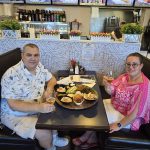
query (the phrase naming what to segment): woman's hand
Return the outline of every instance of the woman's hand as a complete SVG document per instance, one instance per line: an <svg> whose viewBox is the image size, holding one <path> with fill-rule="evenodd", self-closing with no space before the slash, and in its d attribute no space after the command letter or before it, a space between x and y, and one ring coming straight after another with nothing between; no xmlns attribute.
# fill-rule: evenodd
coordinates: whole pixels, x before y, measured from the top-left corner
<svg viewBox="0 0 150 150"><path fill-rule="evenodd" d="M40 103L39 106L39 112L42 113L47 113L51 112L55 110L55 106L53 105L51 105L47 103Z"/></svg>
<svg viewBox="0 0 150 150"><path fill-rule="evenodd" d="M114 124L110 124L110 129L109 133L112 133L116 131L120 131L118 130L122 129L118 127L117 123L112 123Z"/></svg>
<svg viewBox="0 0 150 150"><path fill-rule="evenodd" d="M107 93L110 94L111 94L112 89L111 88L111 82L107 79L110 77L104 76L103 77L103 84ZM111 77L112 80L111 81L114 79Z"/></svg>

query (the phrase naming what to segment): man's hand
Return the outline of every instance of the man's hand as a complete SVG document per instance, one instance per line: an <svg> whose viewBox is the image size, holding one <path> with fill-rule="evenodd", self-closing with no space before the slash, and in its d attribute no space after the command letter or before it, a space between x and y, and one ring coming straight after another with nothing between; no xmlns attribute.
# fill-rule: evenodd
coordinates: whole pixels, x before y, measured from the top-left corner
<svg viewBox="0 0 150 150"><path fill-rule="evenodd" d="M46 89L48 90L44 91L42 98L43 96L43 99L47 99L52 96L53 92L52 90Z"/></svg>
<svg viewBox="0 0 150 150"><path fill-rule="evenodd" d="M51 112L55 110L55 106L53 105L51 105L47 103L42 103L40 104L39 105L39 112L42 113L47 113Z"/></svg>

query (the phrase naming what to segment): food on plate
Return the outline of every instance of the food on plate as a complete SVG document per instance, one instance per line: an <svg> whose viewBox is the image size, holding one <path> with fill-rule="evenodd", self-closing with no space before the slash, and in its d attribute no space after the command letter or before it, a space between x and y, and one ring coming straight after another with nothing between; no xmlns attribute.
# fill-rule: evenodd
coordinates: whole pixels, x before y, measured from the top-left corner
<svg viewBox="0 0 150 150"><path fill-rule="evenodd" d="M84 99L89 100L96 100L98 97L99 96L95 93L89 92L91 93L86 94L85 92L84 95Z"/></svg>
<svg viewBox="0 0 150 150"><path fill-rule="evenodd" d="M74 94L69 94L66 96L73 98L74 96Z"/></svg>
<svg viewBox="0 0 150 150"><path fill-rule="evenodd" d="M77 85L77 91L80 91L82 93L89 93L91 90L91 88L85 85Z"/></svg>
<svg viewBox="0 0 150 150"><path fill-rule="evenodd" d="M70 83L69 85L70 87L75 86L75 83Z"/></svg>
<svg viewBox="0 0 150 150"><path fill-rule="evenodd" d="M56 96L59 97L63 97L68 95L65 93L57 93Z"/></svg>
<svg viewBox="0 0 150 150"><path fill-rule="evenodd" d="M73 98L74 103L77 105L81 105L83 102L84 101L83 96L82 94L75 94Z"/></svg>
<svg viewBox="0 0 150 150"><path fill-rule="evenodd" d="M66 92L68 94L74 94L76 92L77 88L76 86L72 86L74 87L70 87Z"/></svg>
<svg viewBox="0 0 150 150"><path fill-rule="evenodd" d="M66 91L65 87L59 87L58 89L57 87L57 92L62 92L60 93L66 92Z"/></svg>
<svg viewBox="0 0 150 150"><path fill-rule="evenodd" d="M71 103L72 101L73 100L69 97L63 97L63 99L62 97L60 101L64 103Z"/></svg>

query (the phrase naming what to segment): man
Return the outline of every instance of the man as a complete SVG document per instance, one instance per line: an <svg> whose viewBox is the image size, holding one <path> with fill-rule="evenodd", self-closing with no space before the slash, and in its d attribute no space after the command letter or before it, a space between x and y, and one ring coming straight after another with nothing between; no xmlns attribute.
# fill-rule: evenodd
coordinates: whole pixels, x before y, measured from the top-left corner
<svg viewBox="0 0 150 150"><path fill-rule="evenodd" d="M46 69L45 69L43 65L39 62L40 56L39 48L34 44L28 44L23 47L22 56L22 60L17 64L6 71L2 78L1 87L2 85L2 93L1 98L2 96L1 107L1 119L2 123L15 132L20 136L24 138L29 138L33 139L36 138L41 146L42 147L48 150L54 150L56 149L55 145L60 147L68 144L68 139L64 138L59 138L56 131L44 130L34 129L37 121L37 113L47 113L52 112L55 108L54 106L44 102L45 99L52 95L54 86L56 84L56 80L54 76ZM47 81L47 87L45 91L44 90L45 84Z"/></svg>

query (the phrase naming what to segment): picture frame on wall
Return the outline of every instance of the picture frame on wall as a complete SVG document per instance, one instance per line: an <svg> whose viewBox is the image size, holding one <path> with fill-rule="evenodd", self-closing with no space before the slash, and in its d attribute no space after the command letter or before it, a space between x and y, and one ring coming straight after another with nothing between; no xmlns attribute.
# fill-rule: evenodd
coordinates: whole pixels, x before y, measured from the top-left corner
<svg viewBox="0 0 150 150"><path fill-rule="evenodd" d="M133 6L134 2L134 0L107 0L107 6Z"/></svg>
<svg viewBox="0 0 150 150"><path fill-rule="evenodd" d="M94 5L105 6L106 4L106 0L80 0L79 3L80 1L80 5L92 5L90 6Z"/></svg>
<svg viewBox="0 0 150 150"><path fill-rule="evenodd" d="M78 0L52 0L52 4L65 5L78 5Z"/></svg>
<svg viewBox="0 0 150 150"><path fill-rule="evenodd" d="M137 7L150 7L150 0L135 0L135 2L134 6Z"/></svg>
<svg viewBox="0 0 150 150"><path fill-rule="evenodd" d="M51 4L51 0L25 0L26 3L29 4L27 3L32 4Z"/></svg>
<svg viewBox="0 0 150 150"><path fill-rule="evenodd" d="M19 3L24 3L24 0L0 0L0 3L16 3L21 4Z"/></svg>

